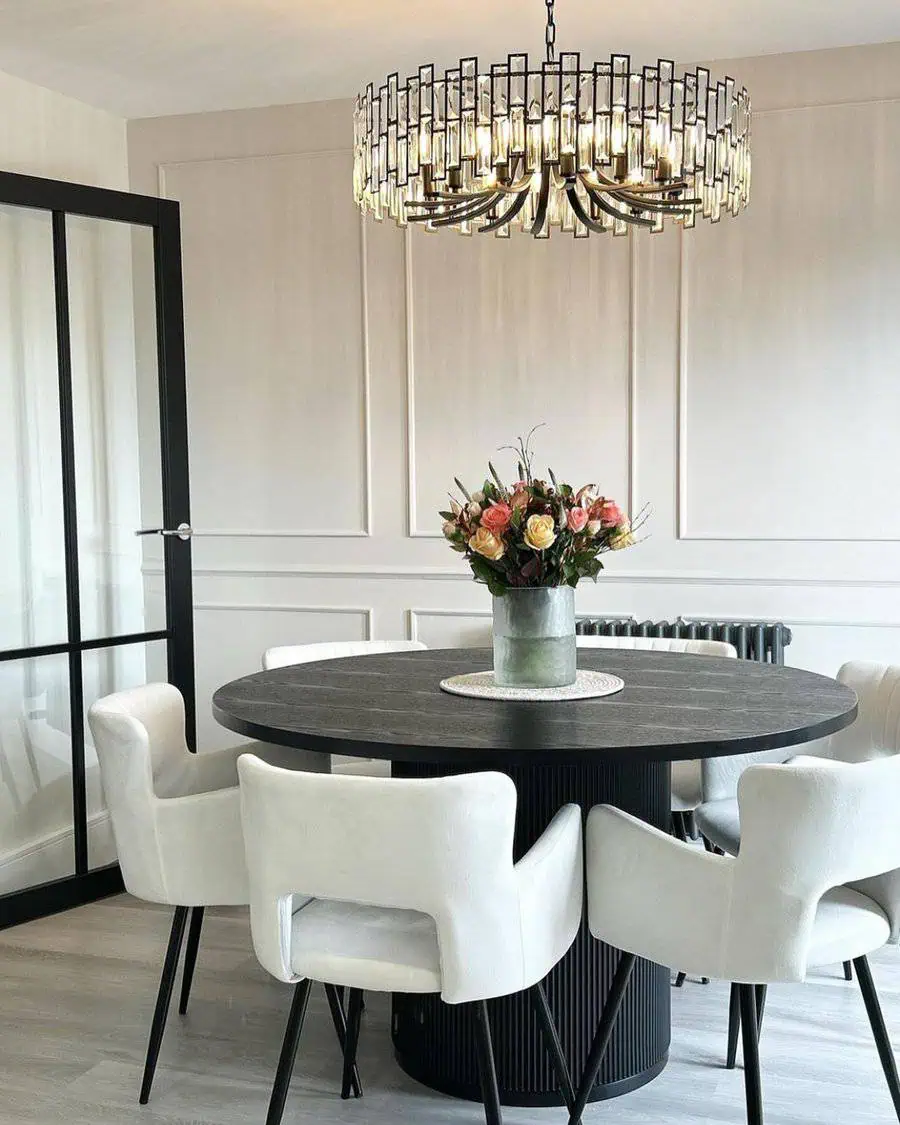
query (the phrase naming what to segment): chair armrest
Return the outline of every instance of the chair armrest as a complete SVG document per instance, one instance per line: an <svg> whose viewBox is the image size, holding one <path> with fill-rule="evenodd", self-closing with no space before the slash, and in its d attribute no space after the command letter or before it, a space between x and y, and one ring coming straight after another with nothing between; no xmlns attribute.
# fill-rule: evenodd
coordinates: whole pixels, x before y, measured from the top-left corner
<svg viewBox="0 0 900 1125"><path fill-rule="evenodd" d="M670 967L700 975L716 976L720 973L732 881L733 859L716 856L684 843L634 817L606 804L593 808L588 816L586 841L589 926L594 936L616 947Z"/></svg>
<svg viewBox="0 0 900 1125"><path fill-rule="evenodd" d="M514 871L518 885L526 987L541 980L566 953L574 940L581 922L583 903L583 882L582 810L576 804L568 804L559 810L545 831L515 866Z"/></svg>
<svg viewBox="0 0 900 1125"><path fill-rule="evenodd" d="M240 792L237 786L209 792L154 800L154 810L166 891L171 902L183 905L245 905L250 900L240 812Z"/></svg>

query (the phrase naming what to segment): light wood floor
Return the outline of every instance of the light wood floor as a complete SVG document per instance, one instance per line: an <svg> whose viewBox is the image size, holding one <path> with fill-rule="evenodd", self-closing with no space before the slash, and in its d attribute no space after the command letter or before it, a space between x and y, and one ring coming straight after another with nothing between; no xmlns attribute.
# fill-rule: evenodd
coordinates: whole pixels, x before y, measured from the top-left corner
<svg viewBox="0 0 900 1125"><path fill-rule="evenodd" d="M137 1106L137 1090L170 914L121 897L0 933L0 1124L62 1122L68 1125L230 1125L263 1122L291 991L267 977L254 960L244 911L208 912L189 1014L179 1018L173 1006L150 1106ZM767 1125L869 1125L895 1121L856 983L845 984L837 967L800 986L771 988L761 1049ZM399 1121L428 1125L483 1122L480 1106L438 1096L407 1079L392 1062L388 1036L386 998L371 996L364 1020L359 1062L366 1097L343 1103L338 1098L339 1061L322 991L315 989L301 1044L284 1125L391 1125ZM673 994L673 1037L670 1063L662 1076L639 1092L586 1110L585 1125L739 1125L744 1121L742 1072L723 1069L728 994L726 985L690 983ZM900 952L889 948L872 959L888 1025L900 1046ZM506 1110L507 1125L565 1124L563 1110Z"/></svg>

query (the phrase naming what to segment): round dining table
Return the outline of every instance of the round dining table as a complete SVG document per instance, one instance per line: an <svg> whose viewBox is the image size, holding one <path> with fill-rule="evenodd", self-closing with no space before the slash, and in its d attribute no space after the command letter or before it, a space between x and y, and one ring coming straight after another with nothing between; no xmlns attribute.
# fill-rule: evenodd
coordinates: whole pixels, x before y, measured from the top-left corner
<svg viewBox="0 0 900 1125"><path fill-rule="evenodd" d="M706 656L614 649L579 649L578 666L620 675L625 687L617 694L595 699L542 702L459 697L440 690L442 678L491 668L490 649L443 649L318 661L248 675L216 690L213 714L223 726L252 738L306 750L389 760L393 777L428 777L484 770L501 770L513 779L518 791L514 860L525 853L564 803L577 802L586 814L595 803L610 803L668 832L670 826L671 761L772 750L803 744L850 725L857 713L856 693L833 679L796 668ZM434 1090L481 1101L473 1030L463 1006L444 1005L438 996L394 994L391 1030L396 1058L403 1071ZM618 1096L651 1081L667 1064L670 1034L670 969L639 959L591 1100ZM570 951L547 978L546 989L572 1074L580 1077L618 959L618 952L591 937L585 921ZM554 1105L563 1102L527 996L520 994L491 1001L491 1022L501 1099L507 1105Z"/></svg>

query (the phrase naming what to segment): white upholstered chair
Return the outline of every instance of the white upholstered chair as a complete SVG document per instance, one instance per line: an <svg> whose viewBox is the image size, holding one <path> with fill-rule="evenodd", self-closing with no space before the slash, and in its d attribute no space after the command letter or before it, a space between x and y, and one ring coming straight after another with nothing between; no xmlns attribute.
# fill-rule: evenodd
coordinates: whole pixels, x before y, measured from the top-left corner
<svg viewBox="0 0 900 1125"><path fill-rule="evenodd" d="M319 661L367 655L386 654L425 650L428 646L418 641L368 641L323 642L275 647L266 650L262 658L262 669L266 670ZM332 755L330 759L331 771L337 773L363 774L382 777L390 775L390 762L378 760ZM323 754L323 761L329 761Z"/></svg>
<svg viewBox="0 0 900 1125"><path fill-rule="evenodd" d="M248 905L249 891L240 818L237 760L247 750L294 769L307 760L305 754L253 742L218 752L191 754L186 744L184 702L178 689L166 683L154 683L101 698L89 708L89 722L100 766L102 782L126 890L140 899L176 907L158 992L140 1093L141 1105L148 1101L164 1030L189 911L191 915L183 972L179 1011L186 1013L206 905ZM343 1018L336 992L328 991L336 1028ZM322 769L321 756L309 754L308 767Z"/></svg>
<svg viewBox="0 0 900 1125"><path fill-rule="evenodd" d="M836 678L855 691L859 701L857 718L854 723L829 737L803 746L719 759L708 759L702 766L704 799L695 812L697 824L705 839L728 854L737 854L740 844L740 825L737 798L738 781L743 771L751 765L766 761L784 761L799 753L849 762L863 761L900 753L900 666L860 661L844 663Z"/></svg>
<svg viewBox="0 0 900 1125"><path fill-rule="evenodd" d="M657 651L732 658L738 657L734 646L725 642L700 639L578 635L575 641L579 647ZM671 780L673 824L674 831L681 839L685 839L687 834L686 816L692 813L702 800L701 777L701 763L697 761L672 762Z"/></svg>
<svg viewBox="0 0 900 1125"><path fill-rule="evenodd" d="M296 986L266 1123L280 1123L312 980L350 987L343 1095L356 1051L363 990L440 993L445 1003L472 1004L487 1125L499 1125L501 1118L485 999L530 989L561 1088L571 1105L571 1085L540 982L569 949L582 920L582 812L575 804L563 807L528 853L516 864L511 860L517 795L511 778L495 772L426 779L397 779L284 772L246 754L239 761L242 814L251 892L251 925L255 950L263 967L279 980Z"/></svg>
<svg viewBox="0 0 900 1125"><path fill-rule="evenodd" d="M612 1026L626 990L635 956L736 982L741 1010L748 1123L759 1125L763 1122L758 1047L757 999L766 983L803 981L809 968L852 959L896 1113L900 1119L900 1082L866 955L900 936L900 756L852 765L804 756L784 765L766 764L750 767L741 777L738 796L743 833L737 858L701 852L610 806L597 806L589 813L587 828L588 919L591 931L598 938L623 951L589 1057L570 1121L578 1120L608 1044Z"/></svg>

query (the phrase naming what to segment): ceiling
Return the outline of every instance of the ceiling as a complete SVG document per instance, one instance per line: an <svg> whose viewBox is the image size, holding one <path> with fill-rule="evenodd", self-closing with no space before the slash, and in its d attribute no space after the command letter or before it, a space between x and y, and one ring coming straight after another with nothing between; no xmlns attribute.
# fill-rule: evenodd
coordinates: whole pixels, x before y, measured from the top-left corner
<svg viewBox="0 0 900 1125"><path fill-rule="evenodd" d="M394 70L411 74L422 61L444 66L465 53L496 61L511 51L543 50L543 0L163 0L0 0L0 69L127 118L278 104L351 96L361 86ZM661 55L688 62L900 40L899 0L584 0L557 0L558 45L601 59L613 51L631 52L640 61Z"/></svg>

